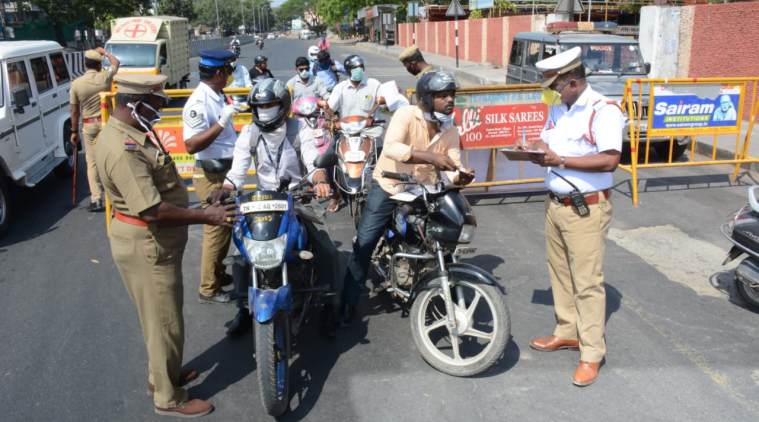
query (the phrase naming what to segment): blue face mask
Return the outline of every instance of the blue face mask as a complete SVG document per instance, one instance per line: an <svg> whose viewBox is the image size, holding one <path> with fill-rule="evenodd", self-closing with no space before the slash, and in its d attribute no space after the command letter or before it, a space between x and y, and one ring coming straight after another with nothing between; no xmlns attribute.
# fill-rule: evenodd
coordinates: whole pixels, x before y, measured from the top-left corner
<svg viewBox="0 0 759 422"><path fill-rule="evenodd" d="M358 82L362 80L364 76L364 69L360 67L356 67L356 68L351 69L351 73L350 80L356 82Z"/></svg>

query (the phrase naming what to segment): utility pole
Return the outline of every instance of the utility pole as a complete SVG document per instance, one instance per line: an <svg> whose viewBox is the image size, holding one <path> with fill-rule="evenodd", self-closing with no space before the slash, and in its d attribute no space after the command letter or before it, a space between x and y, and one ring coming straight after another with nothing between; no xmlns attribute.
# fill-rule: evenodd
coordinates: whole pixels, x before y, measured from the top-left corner
<svg viewBox="0 0 759 422"><path fill-rule="evenodd" d="M216 19L217 27L217 34L221 36L220 22L219 15L218 4L218 0L216 0L214 1L215 5Z"/></svg>
<svg viewBox="0 0 759 422"><path fill-rule="evenodd" d="M243 0L240 0L241 11L242 25L244 29L243 28L243 32L247 32L247 29L245 24L245 20L244 15L245 17L243 2Z"/></svg>

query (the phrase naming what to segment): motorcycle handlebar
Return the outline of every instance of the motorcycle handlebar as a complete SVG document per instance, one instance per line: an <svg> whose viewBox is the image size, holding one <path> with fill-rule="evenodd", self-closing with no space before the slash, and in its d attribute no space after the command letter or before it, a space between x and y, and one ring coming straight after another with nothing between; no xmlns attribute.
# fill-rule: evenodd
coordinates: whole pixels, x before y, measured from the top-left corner
<svg viewBox="0 0 759 422"><path fill-rule="evenodd" d="M409 174L392 172L388 171L382 171L381 174L382 177L397 180L403 182L408 182L412 181L412 177Z"/></svg>

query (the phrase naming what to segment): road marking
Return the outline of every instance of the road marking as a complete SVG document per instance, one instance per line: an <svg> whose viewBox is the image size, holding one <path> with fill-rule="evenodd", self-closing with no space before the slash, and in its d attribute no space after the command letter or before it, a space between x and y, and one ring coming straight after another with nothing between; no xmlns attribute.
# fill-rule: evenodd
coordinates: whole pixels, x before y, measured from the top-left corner
<svg viewBox="0 0 759 422"><path fill-rule="evenodd" d="M642 227L628 230L610 229L608 238L624 249L640 257L672 281L689 288L701 296L721 297L724 295L712 286L709 281L714 274L725 270L721 265L727 251L708 242L691 237L678 228L671 225L664 226Z"/></svg>

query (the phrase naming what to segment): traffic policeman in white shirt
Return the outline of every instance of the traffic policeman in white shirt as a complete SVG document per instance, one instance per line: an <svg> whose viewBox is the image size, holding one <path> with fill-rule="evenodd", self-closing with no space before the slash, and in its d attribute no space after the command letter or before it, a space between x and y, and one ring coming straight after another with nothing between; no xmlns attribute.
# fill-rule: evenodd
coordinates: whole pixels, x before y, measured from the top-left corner
<svg viewBox="0 0 759 422"><path fill-rule="evenodd" d="M609 199L613 182L613 173L619 162L626 119L618 104L595 92L587 81L581 59L581 48L576 47L535 64L543 74L544 97L551 105L548 118L537 147L545 151L545 155L533 154L533 162L547 168L546 181L549 196L546 201L545 231L548 265L557 323L552 335L531 339L530 346L534 349L548 352L563 349L580 349L580 360L573 377L573 384L580 386L590 385L596 380L606 352L604 333L605 325L605 294L603 268L606 235L612 218L612 205Z"/></svg>
<svg viewBox="0 0 759 422"><path fill-rule="evenodd" d="M195 155L196 162L193 183L198 197L203 207L210 205L206 200L213 191L221 189L227 173L231 167L235 142L237 138L233 125L234 106L227 103L227 99L222 91L228 84L234 71L231 63L235 58L234 53L224 50L205 50L200 53L201 57L199 67L200 83L188 100L183 110L183 134L187 152ZM224 303L230 301L229 295L220 290L226 275L222 260L226 256L231 239L231 227L204 225L203 234L199 298L202 303Z"/></svg>

